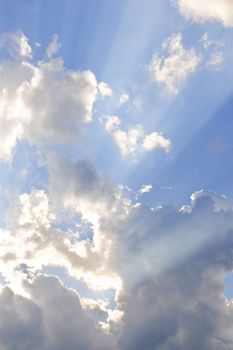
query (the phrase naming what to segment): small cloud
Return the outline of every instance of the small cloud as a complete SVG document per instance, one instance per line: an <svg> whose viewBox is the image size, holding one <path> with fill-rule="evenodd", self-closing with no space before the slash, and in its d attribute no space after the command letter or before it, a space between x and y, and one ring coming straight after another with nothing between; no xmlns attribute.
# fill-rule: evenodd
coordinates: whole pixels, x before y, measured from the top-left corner
<svg viewBox="0 0 233 350"><path fill-rule="evenodd" d="M145 136L144 140L143 141L143 146L146 151L151 151L157 148L161 148L165 150L167 152L169 152L171 145L171 144L170 140L166 138L160 133L156 132L152 132L151 134Z"/></svg>
<svg viewBox="0 0 233 350"><path fill-rule="evenodd" d="M155 132L145 135L144 129L141 123L131 127L126 131L121 128L121 120L116 116L109 116L106 118L105 127L106 131L112 136L122 155L125 156L130 155L130 154L135 156L140 153L144 151L149 152L160 148L167 152L170 150L171 144L170 140L164 137L161 133Z"/></svg>
<svg viewBox="0 0 233 350"><path fill-rule="evenodd" d="M60 42L59 44L59 39L58 35L54 34L51 42L48 47L46 51L47 55L47 56L49 59L53 57L59 50L61 46Z"/></svg>
<svg viewBox="0 0 233 350"><path fill-rule="evenodd" d="M128 102L129 100L129 94L127 93L122 93L119 97L119 105L122 105Z"/></svg>
<svg viewBox="0 0 233 350"><path fill-rule="evenodd" d="M108 96L112 96L112 92L113 93L111 88L109 87L107 83L103 82L100 82L98 85L98 90L101 96L104 97Z"/></svg>
<svg viewBox="0 0 233 350"><path fill-rule="evenodd" d="M204 48L207 49L212 46L216 46L215 47L219 46L223 46L225 44L220 40L216 40L210 39L209 35L206 31L201 38L200 41L203 45Z"/></svg>
<svg viewBox="0 0 233 350"><path fill-rule="evenodd" d="M208 66L214 66L214 67L218 66L222 64L224 60L224 56L222 52L216 52L212 54L209 61L207 63Z"/></svg>
<svg viewBox="0 0 233 350"><path fill-rule="evenodd" d="M188 48L184 47L181 33L173 35L164 41L162 43L162 49L166 54L160 58L155 52L148 66L148 69L153 79L157 82L165 86L166 89L171 93L178 93L181 83L183 83L189 75L195 71L201 60L201 58L196 52L193 48Z"/></svg>
<svg viewBox="0 0 233 350"><path fill-rule="evenodd" d="M139 195L141 195L145 193L149 193L153 188L154 187L150 184L145 184L141 186L138 192Z"/></svg>

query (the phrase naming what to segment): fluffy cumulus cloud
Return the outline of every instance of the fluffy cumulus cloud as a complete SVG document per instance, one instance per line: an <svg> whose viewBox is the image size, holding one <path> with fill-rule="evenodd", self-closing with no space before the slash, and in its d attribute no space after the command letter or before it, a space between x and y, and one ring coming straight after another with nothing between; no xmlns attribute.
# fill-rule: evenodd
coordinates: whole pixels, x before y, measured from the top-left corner
<svg viewBox="0 0 233 350"><path fill-rule="evenodd" d="M0 307L2 318L0 325L0 332L1 336L0 341L1 348L5 350L17 349L26 350L32 349L49 350L61 350L68 346L71 349L88 349L92 350L113 349L115 348L112 338L94 327L91 321L87 316L82 308L78 294L64 287L59 280L54 277L44 276L40 275L32 281L25 282L25 288L28 292L30 297L28 298L17 295L7 287L2 288L0 295Z"/></svg>
<svg viewBox="0 0 233 350"><path fill-rule="evenodd" d="M117 250L117 257L112 254L111 263L117 265L119 273L122 277L124 287L118 301L124 312L122 323L122 332L119 339L120 349L193 349L231 349L233 341L230 329L233 315L232 304L227 301L224 295L224 273L233 269L232 251L233 247L232 242L233 223L232 218L232 201L213 193L201 191L193 195L189 211L182 210L178 211L171 208L159 208L152 210L143 206L135 206L124 220L112 224L112 232L121 236Z"/></svg>
<svg viewBox="0 0 233 350"><path fill-rule="evenodd" d="M48 140L56 142L68 142L77 140L84 125L92 120L92 109L95 101L97 90L97 84L94 73L87 71L66 71L63 66L63 60L59 59L52 59L48 62L39 63L39 66L34 68L33 76L30 82L25 82L21 87L21 94L25 110L29 120L26 129L27 136L32 143L39 143Z"/></svg>
<svg viewBox="0 0 233 350"><path fill-rule="evenodd" d="M201 60L200 55L192 48L186 48L183 44L183 40L182 35L179 33L173 35L167 39L162 43L162 50L166 53L162 56L159 56L156 52L153 56L148 66L148 69L153 79L157 82L163 85L169 92L173 93L177 93L179 89L181 84L185 81L190 74L196 71L197 67Z"/></svg>
<svg viewBox="0 0 233 350"><path fill-rule="evenodd" d="M83 137L85 129L85 125L92 121L92 115L94 104L96 100L99 87L94 74L89 71L77 71L65 69L62 58L52 58L59 46L58 39L56 35L47 50L48 60L37 62L37 64L33 64L29 62L32 52L28 40L21 32L14 34L10 34L0 37L0 47L5 48L6 45L9 52L9 58L5 60L0 61L1 80L0 87L0 124L1 126L0 131L2 143L0 154L1 159L9 162L12 158L17 141L23 138L28 140L32 145L36 145L40 147L47 143L53 144L58 143L62 144L76 142ZM102 84L102 90L105 89L104 96L106 96L106 88L109 94L109 88Z"/></svg>
<svg viewBox="0 0 233 350"><path fill-rule="evenodd" d="M182 15L187 19L200 22L211 21L217 21L221 23L226 27L233 27L233 4L231 0L206 0L202 2L197 0L175 0L175 3L179 10Z"/></svg>
<svg viewBox="0 0 233 350"><path fill-rule="evenodd" d="M162 149L167 153L170 149L171 145L171 141L163 136L162 134L157 132L153 132L149 134L145 134L143 126L140 124L130 127L127 131L121 130L121 120L116 116L108 116L105 123L105 127L107 131L113 138L120 151L123 156L131 155L136 156L142 152L147 152L152 151L156 149Z"/></svg>
<svg viewBox="0 0 233 350"><path fill-rule="evenodd" d="M189 204L177 209L170 207L151 208L128 200L122 192L120 187L109 182L88 163L83 161L73 162L52 157L48 159L50 176L49 197L44 191L36 190L29 194L22 194L19 198L19 203L8 212L7 223L1 234L1 270L6 279L8 287L2 287L0 298L0 308L4 316L4 324L0 324L0 331L6 335L1 340L5 349L12 349L17 340L22 343L22 348L61 349L69 342L71 348L100 349L111 348L120 350L161 348L165 350L176 349L208 349L216 348L222 350L231 349L233 342L231 327L233 316L232 303L228 302L224 294L224 275L233 270L233 218L233 201L216 193L202 191L194 193ZM68 273L94 287L94 281L101 289L112 288L116 291L115 306L107 307L104 301L83 299L74 291L68 289L56 278L41 274L43 266L55 264L66 267ZM58 229L56 224L59 212L63 208L74 215L78 213L92 224L94 235L90 241L83 240L75 231ZM14 333L14 325L22 332ZM8 309L4 308L6 298L8 302ZM77 219L71 215L72 221Z"/></svg>

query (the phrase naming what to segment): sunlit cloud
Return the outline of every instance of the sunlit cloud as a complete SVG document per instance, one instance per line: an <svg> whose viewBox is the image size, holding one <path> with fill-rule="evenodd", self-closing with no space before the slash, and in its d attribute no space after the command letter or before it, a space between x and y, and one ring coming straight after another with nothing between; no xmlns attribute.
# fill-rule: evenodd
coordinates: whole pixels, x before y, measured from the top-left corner
<svg viewBox="0 0 233 350"><path fill-rule="evenodd" d="M178 33L163 41L162 45L162 49L165 53L165 55L161 57L155 53L152 58L148 66L148 69L153 79L157 82L165 86L168 91L172 93L177 93L181 85L191 73L195 72L196 69L202 58L196 52L193 48L188 48L184 47L182 39L182 35Z"/></svg>
<svg viewBox="0 0 233 350"><path fill-rule="evenodd" d="M226 27L233 27L233 4L231 0L206 0L203 4L199 1L191 0L175 0L174 2L178 7L180 12L185 18L190 20L202 22L207 21L217 21L221 23Z"/></svg>

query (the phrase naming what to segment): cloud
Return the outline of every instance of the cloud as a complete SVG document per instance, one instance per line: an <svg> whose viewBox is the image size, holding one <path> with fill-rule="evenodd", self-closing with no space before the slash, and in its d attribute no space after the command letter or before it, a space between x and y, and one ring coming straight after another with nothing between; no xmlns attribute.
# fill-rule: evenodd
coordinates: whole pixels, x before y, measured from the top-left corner
<svg viewBox="0 0 233 350"><path fill-rule="evenodd" d="M50 177L49 181L50 191L50 195L59 202L63 203L64 207L73 209L73 210L82 212L87 218L96 212L108 212L110 207L114 210L114 205L118 197L121 196L120 186L114 185L98 172L92 164L84 160L83 161L71 162L67 160L56 157L50 157L48 161L49 171Z"/></svg>
<svg viewBox="0 0 233 350"><path fill-rule="evenodd" d="M163 135L157 132L153 132L152 134L146 135L143 141L143 146L147 151L151 151L158 148L162 148L163 149L167 152L170 150L171 144L170 140L165 138Z"/></svg>
<svg viewBox="0 0 233 350"><path fill-rule="evenodd" d="M109 96L113 95L112 94L112 90L106 83L102 82L101 81L98 85L98 89L100 94L101 94L102 97Z"/></svg>
<svg viewBox="0 0 233 350"><path fill-rule="evenodd" d="M147 193L151 191L153 187L151 184L146 184L142 185L138 192L140 195L145 194L143 193Z"/></svg>
<svg viewBox="0 0 233 350"><path fill-rule="evenodd" d="M31 81L24 83L21 88L21 94L25 110L27 111L29 121L25 131L30 142L40 144L45 141L49 141L58 143L77 142L85 124L91 122L93 105L95 101L97 92L97 84L95 76L91 71L67 71L63 66L63 61L59 58L45 62L39 63L38 67L34 67L34 73Z"/></svg>
<svg viewBox="0 0 233 350"><path fill-rule="evenodd" d="M224 56L222 52L216 52L212 54L209 61L207 63L209 66L216 67L222 64L224 59Z"/></svg>
<svg viewBox="0 0 233 350"><path fill-rule="evenodd" d="M0 153L0 158L5 161L11 161L14 154L15 147L18 141L25 139L31 143L42 149L55 145L67 145L77 143L84 137L86 125L92 121L92 114L95 102L98 97L98 90L101 86L105 88L105 93L110 91L106 84L102 82L98 85L94 73L87 71L67 70L64 66L62 58L51 58L55 54L58 38L59 37L55 36L48 50L49 59L45 61L40 61L35 64L29 63L27 59L31 57L31 49L28 43L28 39L20 32L18 33L8 34L0 37L0 46L9 46L9 50L11 55L9 59L0 61L1 81L0 86L1 90L0 95L0 119L1 129L0 134L2 141L2 145Z"/></svg>
<svg viewBox="0 0 233 350"><path fill-rule="evenodd" d="M33 300L36 300L42 312L46 335L44 347L41 349L62 350L68 345L70 349L81 349L100 350L104 349L115 348L114 344L110 336L108 336L100 330L96 329L92 321L87 316L81 305L79 297L74 291L65 288L59 281L59 280L53 277L40 276L33 281L33 283L27 284L27 288Z"/></svg>
<svg viewBox="0 0 233 350"><path fill-rule="evenodd" d="M171 144L170 140L164 137L161 133L155 132L145 135L144 129L142 125L138 124L134 126L129 128L128 131L125 131L120 128L121 120L116 116L108 116L106 119L105 126L106 130L113 138L120 151L123 156L131 155L136 156L144 151L149 152L160 148L167 152L170 150Z"/></svg>
<svg viewBox="0 0 233 350"><path fill-rule="evenodd" d="M26 58L32 58L32 51L28 38L20 31L19 31L12 33L8 33L0 35L0 48L4 48L4 49L10 56L12 58L15 60L21 57Z"/></svg>
<svg viewBox="0 0 233 350"><path fill-rule="evenodd" d="M232 241L233 223L232 218L232 201L215 193L201 191L194 194L191 198L190 212L180 211L165 207L152 210L141 205L132 208L126 219L112 223L112 230L119 238L118 245L113 248L111 259L115 263L122 278L124 287L118 299L119 307L123 309L122 332L120 339L120 349L145 349L160 348L166 350L177 349L196 349L198 344L198 349L230 349L233 343L233 338L230 331L233 318L232 303L228 304L224 294L224 273L233 269L232 252L233 248Z"/></svg>
<svg viewBox="0 0 233 350"><path fill-rule="evenodd" d="M2 318L2 322L0 322L0 342L1 348L5 350L18 349L29 350L33 349L50 350L62 350L68 345L70 349L91 349L89 350L115 349L113 339L100 330L96 329L93 323L87 316L86 312L82 308L78 294L64 287L57 278L41 275L29 282L25 282L25 287L28 291L30 298L23 297L15 294L8 287L4 287L0 293L0 307Z"/></svg>
<svg viewBox="0 0 233 350"><path fill-rule="evenodd" d="M232 201L213 192L198 191L191 196L191 204L179 210L167 207L158 208L153 210L142 205L129 205L123 216L104 209L98 220L98 229L102 234L102 240L111 237L112 243L109 247L106 263L109 269L115 272L122 278L123 288L119 290L117 301L118 309L123 312L123 316L118 336L120 349L146 349L155 348L159 346L166 350L175 349L196 349L196 338L200 349L212 349L214 346L225 350L225 344L229 344L229 350L233 342L229 325L232 319L232 308L228 305L224 295L224 273L233 269L232 251L233 247L232 242L233 223L232 218L233 206ZM95 209L96 203L89 204ZM60 188L66 191L61 183Z"/></svg>
<svg viewBox="0 0 233 350"><path fill-rule="evenodd" d="M128 102L129 100L129 94L125 92L126 93L122 93L119 97L119 105L122 105Z"/></svg>
<svg viewBox="0 0 233 350"><path fill-rule="evenodd" d="M1 77L0 86L0 131L1 141L0 158L5 161L11 161L14 150L17 143L23 136L24 130L23 125L25 121L25 116L24 109L21 97L21 92L20 88L24 81L31 78L33 73L31 65L25 62L20 63L9 61L1 61L0 64Z"/></svg>
<svg viewBox="0 0 233 350"><path fill-rule="evenodd" d="M46 51L47 55L47 56L49 59L53 57L59 50L61 46L59 42L59 38L58 35L54 34L52 40L49 45Z"/></svg>
<svg viewBox="0 0 233 350"><path fill-rule="evenodd" d="M215 68L219 68L223 62L224 60L224 54L221 50L220 52L220 47L222 47L224 46L224 42L220 40L214 40L210 38L208 33L206 31L201 38L200 41L202 44L205 50L207 51L208 55L205 59L206 61L206 65L209 67Z"/></svg>
<svg viewBox="0 0 233 350"><path fill-rule="evenodd" d="M231 0L207 0L202 3L202 2L194 0L175 0L175 3L178 8L180 12L187 20L191 20L199 22L212 21L216 21L222 23L226 27L233 27L233 4Z"/></svg>
<svg viewBox="0 0 233 350"><path fill-rule="evenodd" d="M201 57L196 52L193 48L188 48L184 47L183 42L182 35L179 33L173 35L167 39L162 43L162 49L166 54L160 58L155 52L148 66L148 69L152 77L152 79L161 84L171 93L178 93L179 89L181 85L187 78L190 74L196 71L197 67L201 61Z"/></svg>
<svg viewBox="0 0 233 350"><path fill-rule="evenodd" d="M206 31L201 38L200 41L203 45L205 49L207 49L212 46L216 47L223 46L224 46L224 42L220 40L214 40L210 38L208 33Z"/></svg>
<svg viewBox="0 0 233 350"><path fill-rule="evenodd" d="M7 287L3 287L0 292L0 310L1 314L0 329L0 345L3 350L20 349L28 350L41 348L41 346L44 342L44 337L45 337L43 321L41 311L37 304L33 301L15 294Z"/></svg>
<svg viewBox="0 0 233 350"><path fill-rule="evenodd" d="M125 198L118 187L107 180L85 161L73 162L49 157L50 191L50 198L42 191L35 190L30 194L20 195L20 203L8 218L12 227L8 226L1 235L1 250L3 254L1 262L1 271L5 271L8 282L14 293L17 289L16 281L20 279L22 287L25 291L23 302L29 299L35 312L38 336L33 339L41 342L40 349L62 349L69 340L73 347L96 349L115 347L119 350L161 348L165 350L177 349L196 349L197 343L200 350L217 348L221 350L230 349L233 343L231 324L233 315L232 304L228 305L224 295L224 274L233 269L232 253L233 249L232 237L233 227L233 201L214 192L199 191L192 195L190 204L178 210L171 207L162 207L154 209L141 205L136 205ZM112 283L112 287L117 291L113 315L100 303L80 303L77 293L69 290L53 277L37 275L36 271L40 271L41 266L53 263L65 266L72 276L72 270L77 269L76 279L87 274L87 280L91 270L96 280L101 279L101 273L110 277L115 275L122 281L122 285ZM80 241L77 236L74 244L71 232L59 230L53 224L57 219L51 211L55 204L72 211L79 212L93 224L94 234L93 242ZM95 312L105 320L100 323L101 329L97 330L88 319L90 312ZM23 339L27 338L31 347L29 335L34 333L32 329ZM105 336L103 332L108 331L113 334L110 338ZM71 319L67 327L63 320ZM8 323L9 333L12 325ZM79 273L85 267L84 274ZM82 245L85 253L81 252Z"/></svg>

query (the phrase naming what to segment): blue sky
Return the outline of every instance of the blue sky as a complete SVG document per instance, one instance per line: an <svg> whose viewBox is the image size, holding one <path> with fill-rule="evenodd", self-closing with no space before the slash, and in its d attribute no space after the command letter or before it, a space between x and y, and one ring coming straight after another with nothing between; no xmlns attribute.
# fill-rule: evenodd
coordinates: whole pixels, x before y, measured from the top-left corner
<svg viewBox="0 0 233 350"><path fill-rule="evenodd" d="M212 349L227 350L232 348L233 340L230 329L233 318L232 303L233 201L232 172L233 168L232 113L233 5L231 0L157 0L118 0L21 0L0 0L0 135L2 142L0 153L0 246L0 277L1 281L0 311L9 321L6 327L0 319L0 347L19 350L100 349L129 350ZM64 321L69 318L75 326L66 327ZM17 320L11 327L12 318Z"/></svg>

